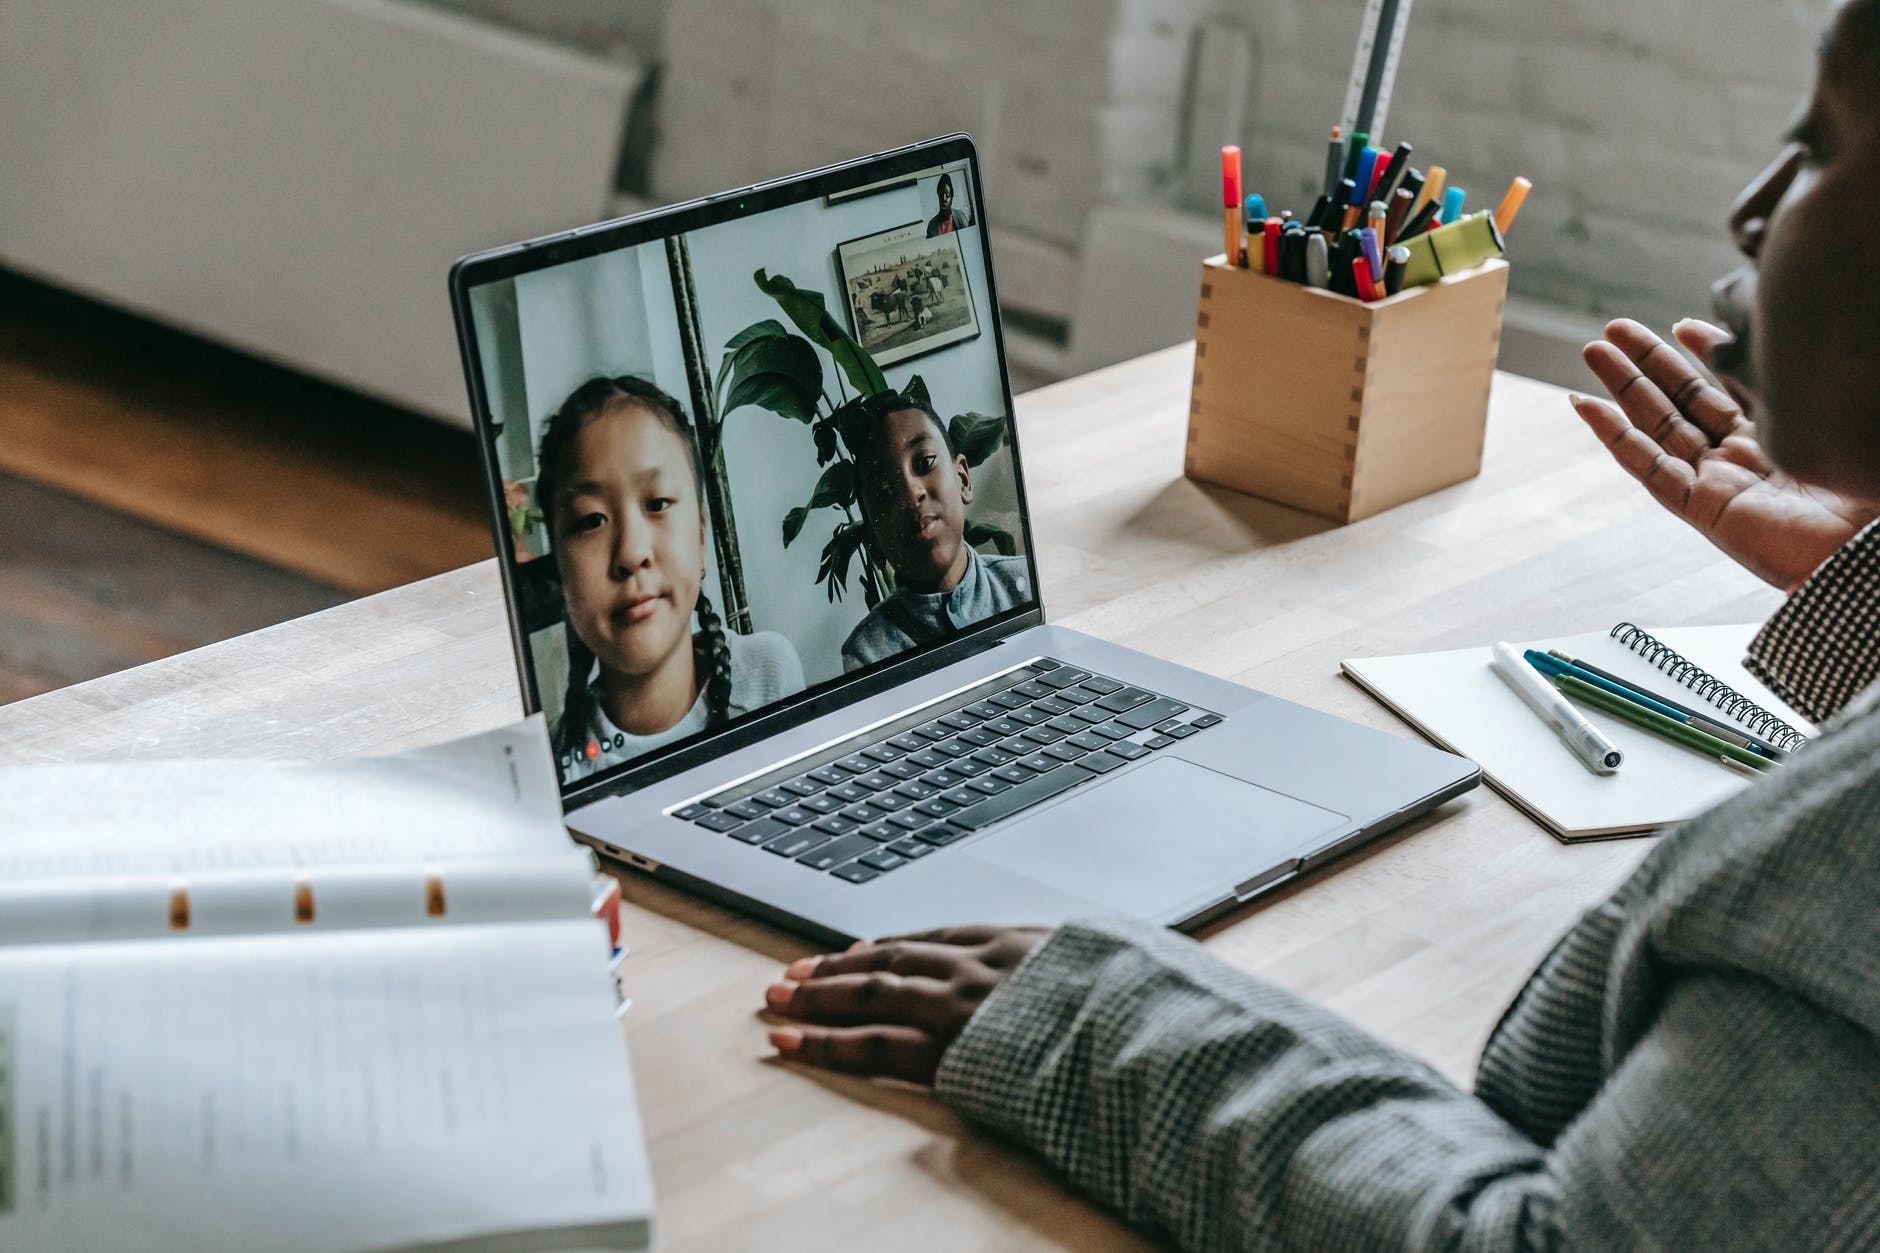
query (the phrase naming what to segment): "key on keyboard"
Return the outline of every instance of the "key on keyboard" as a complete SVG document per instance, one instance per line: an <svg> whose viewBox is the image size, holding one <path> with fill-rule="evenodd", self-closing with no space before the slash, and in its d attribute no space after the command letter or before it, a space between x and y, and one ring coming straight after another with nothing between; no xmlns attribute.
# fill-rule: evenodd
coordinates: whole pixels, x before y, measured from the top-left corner
<svg viewBox="0 0 1880 1253"><path fill-rule="evenodd" d="M1041 659L1030 667L991 680L939 707L926 707L823 753L678 809L672 815L854 884L864 883L1223 721L1222 716L1062 663Z"/></svg>

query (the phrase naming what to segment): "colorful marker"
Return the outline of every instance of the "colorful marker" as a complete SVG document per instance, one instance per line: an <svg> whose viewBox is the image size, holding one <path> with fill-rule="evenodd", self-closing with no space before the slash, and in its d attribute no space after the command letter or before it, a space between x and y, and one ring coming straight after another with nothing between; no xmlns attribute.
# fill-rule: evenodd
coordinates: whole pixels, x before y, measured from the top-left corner
<svg viewBox="0 0 1880 1253"><path fill-rule="evenodd" d="M1359 299L1367 303L1374 302L1378 295L1372 276L1369 262L1363 257L1353 258L1351 268Z"/></svg>
<svg viewBox="0 0 1880 1253"><path fill-rule="evenodd" d="M1532 182L1524 177L1516 177L1493 215L1498 229L1505 235L1514 221L1532 188Z"/></svg>
<svg viewBox="0 0 1880 1253"><path fill-rule="evenodd" d="M1411 206L1414 200L1414 195L1407 187L1400 187L1393 193L1387 213L1384 235L1385 242L1393 244L1397 241L1405 223L1409 218Z"/></svg>
<svg viewBox="0 0 1880 1253"><path fill-rule="evenodd" d="M1324 192L1329 195L1336 194L1338 185L1344 176L1344 168L1346 157L1346 146L1343 140L1342 126L1333 126L1325 166Z"/></svg>
<svg viewBox="0 0 1880 1253"><path fill-rule="evenodd" d="M1383 201L1374 201L1368 208L1366 226L1374 232L1379 242L1380 248L1388 246L1389 239L1385 232L1388 218L1389 208Z"/></svg>
<svg viewBox="0 0 1880 1253"><path fill-rule="evenodd" d="M1266 273L1280 276L1279 243L1283 227L1281 220L1277 218L1269 218L1264 225L1264 266Z"/></svg>
<svg viewBox="0 0 1880 1253"><path fill-rule="evenodd" d="M1243 264L1241 252L1241 215L1242 205L1241 169L1241 151L1237 145L1226 145L1221 150L1222 189L1224 209L1225 258L1229 265L1236 266Z"/></svg>
<svg viewBox="0 0 1880 1253"><path fill-rule="evenodd" d="M1395 245L1388 250L1384 281L1386 295L1396 295L1401 291L1405 274L1410 257L1410 249L1403 245Z"/></svg>
<svg viewBox="0 0 1880 1253"><path fill-rule="evenodd" d="M1263 222L1268 215L1263 197L1257 194L1253 194L1245 197L1243 204L1243 222Z"/></svg>
<svg viewBox="0 0 1880 1253"><path fill-rule="evenodd" d="M1401 185L1410 168L1410 157L1414 149L1410 142L1399 142L1390 158L1381 185L1384 193L1374 198L1388 202L1397 187Z"/></svg>
<svg viewBox="0 0 1880 1253"><path fill-rule="evenodd" d="M1410 254L1403 281L1405 286L1417 286L1435 282L1446 275L1462 272L1505 252L1505 244L1490 212L1484 211L1403 241Z"/></svg>
<svg viewBox="0 0 1880 1253"><path fill-rule="evenodd" d="M1436 202L1440 210L1442 194L1446 183L1447 173L1445 167L1431 166L1425 184L1413 209L1413 214L1421 210L1426 203Z"/></svg>
<svg viewBox="0 0 1880 1253"><path fill-rule="evenodd" d="M1367 147L1361 153L1355 177L1352 198L1349 203L1362 209L1375 179L1377 162L1380 155L1376 149Z"/></svg>
<svg viewBox="0 0 1880 1253"><path fill-rule="evenodd" d="M1360 240L1364 258L1370 267L1370 274L1374 282L1382 282L1384 268L1382 252L1376 231L1367 227L1360 232Z"/></svg>
<svg viewBox="0 0 1880 1253"><path fill-rule="evenodd" d="M1351 137L1342 176L1347 179L1356 179L1358 164L1364 151L1368 146L1370 136L1365 132L1355 130Z"/></svg>
<svg viewBox="0 0 1880 1253"><path fill-rule="evenodd" d="M1313 287L1323 289L1329 287L1329 251L1324 234L1314 231L1309 234L1306 240L1306 282Z"/></svg>
<svg viewBox="0 0 1880 1253"><path fill-rule="evenodd" d="M1458 187L1450 187L1444 194L1441 219L1443 225L1449 225L1461 219L1463 205L1466 198L1465 189Z"/></svg>

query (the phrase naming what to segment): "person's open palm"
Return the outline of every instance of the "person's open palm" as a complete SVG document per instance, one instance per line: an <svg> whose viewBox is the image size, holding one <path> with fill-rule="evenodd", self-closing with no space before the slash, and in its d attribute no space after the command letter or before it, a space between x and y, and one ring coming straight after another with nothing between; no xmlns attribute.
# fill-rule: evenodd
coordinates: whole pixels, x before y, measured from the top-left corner
<svg viewBox="0 0 1880 1253"><path fill-rule="evenodd" d="M1700 374L1679 352L1637 321L1619 320L1606 327L1606 340L1586 346L1585 361L1618 404L1576 395L1575 410L1621 465L1661 503L1747 569L1786 592L1803 582L1817 567L1880 513L1874 506L1794 481L1772 464L1739 402ZM1676 339L1702 360L1732 336L1725 330L1691 319L1675 327Z"/></svg>

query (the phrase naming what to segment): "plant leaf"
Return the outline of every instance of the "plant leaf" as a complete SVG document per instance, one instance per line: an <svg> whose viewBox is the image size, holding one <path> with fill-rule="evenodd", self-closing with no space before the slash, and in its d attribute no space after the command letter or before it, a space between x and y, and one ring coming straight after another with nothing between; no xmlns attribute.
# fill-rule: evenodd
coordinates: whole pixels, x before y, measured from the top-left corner
<svg viewBox="0 0 1880 1253"><path fill-rule="evenodd" d="M790 279L782 275L770 276L761 267L753 274L757 286L776 301L785 314L811 342L829 352L859 394L866 396L889 390L884 375L872 357L853 340L827 309L822 293L798 288Z"/></svg>
<svg viewBox="0 0 1880 1253"><path fill-rule="evenodd" d="M739 351L748 344L762 339L787 337L789 333L785 327L774 319L766 319L740 331L727 342L713 390L718 393L723 391L725 379Z"/></svg>
<svg viewBox="0 0 1880 1253"><path fill-rule="evenodd" d="M979 466L1001 447L1010 442L1010 425L1005 419L970 412L953 417L948 424L948 439L955 453L966 457L969 466Z"/></svg>
<svg viewBox="0 0 1880 1253"><path fill-rule="evenodd" d="M857 398L846 403L835 410L831 416L835 424L843 444L852 456L859 456L872 425L865 398Z"/></svg>
<svg viewBox="0 0 1880 1253"><path fill-rule="evenodd" d="M822 365L810 343L795 336L758 338L740 349L730 365L729 390L720 412L726 415L745 405L755 405L799 421L812 422L822 390Z"/></svg>
<svg viewBox="0 0 1880 1253"><path fill-rule="evenodd" d="M786 548L791 545L800 533L811 511L808 506L801 506L790 509L786 514L782 526L782 535L783 543Z"/></svg>
<svg viewBox="0 0 1880 1253"><path fill-rule="evenodd" d="M839 601L846 591L850 569L866 537L865 528L860 522L844 521L836 530L823 550L818 582L828 582L828 597L831 602Z"/></svg>
<svg viewBox="0 0 1880 1253"><path fill-rule="evenodd" d="M964 537L969 545L976 548L990 542L1001 556L1016 556L1016 544L1013 536L1003 529L983 523L968 522L965 528Z"/></svg>
<svg viewBox="0 0 1880 1253"><path fill-rule="evenodd" d="M846 507L855 503L855 481L854 464L847 460L838 460L827 467L819 479L807 507L812 510L825 507Z"/></svg>

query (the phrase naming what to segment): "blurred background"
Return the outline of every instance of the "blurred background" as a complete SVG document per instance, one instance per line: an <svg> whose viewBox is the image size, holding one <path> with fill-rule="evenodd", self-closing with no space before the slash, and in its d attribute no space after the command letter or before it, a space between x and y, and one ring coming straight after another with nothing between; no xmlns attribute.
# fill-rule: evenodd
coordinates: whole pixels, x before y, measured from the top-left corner
<svg viewBox="0 0 1880 1253"><path fill-rule="evenodd" d="M557 0L0 0L0 702L59 687L481 559L491 548L444 281L451 260L466 252L961 129L977 139L1009 353L1019 391L1190 338L1200 258L1219 250L1218 146L1242 145L1247 189L1304 212L1344 99L1362 0ZM1804 90L1825 0L1578 0L1543 6L1484 0L1421 0L1413 10L1388 130L1484 205L1522 173L1536 186L1514 232L1503 368L1583 387L1577 348L1612 315L1658 324L1709 310L1708 283L1734 265L1722 223L1731 196L1768 158Z"/></svg>

